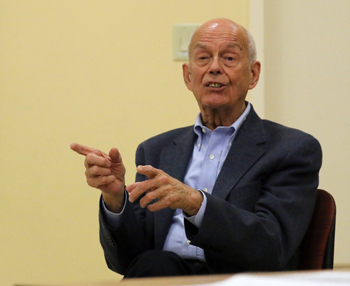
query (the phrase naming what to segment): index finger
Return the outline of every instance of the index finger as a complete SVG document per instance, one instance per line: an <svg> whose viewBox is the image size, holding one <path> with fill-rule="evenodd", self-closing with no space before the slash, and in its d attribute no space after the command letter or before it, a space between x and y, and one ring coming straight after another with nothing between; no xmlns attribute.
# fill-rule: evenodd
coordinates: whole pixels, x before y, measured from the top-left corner
<svg viewBox="0 0 350 286"><path fill-rule="evenodd" d="M78 144L79 143L72 143L70 146L71 149L77 153L85 156L90 153L93 153L100 156L104 156L102 152L100 150L93 148Z"/></svg>
<svg viewBox="0 0 350 286"><path fill-rule="evenodd" d="M164 173L159 169L152 167L154 166L148 165L141 165L137 166L137 172L143 175L145 175L149 178L151 179L155 177L159 174Z"/></svg>

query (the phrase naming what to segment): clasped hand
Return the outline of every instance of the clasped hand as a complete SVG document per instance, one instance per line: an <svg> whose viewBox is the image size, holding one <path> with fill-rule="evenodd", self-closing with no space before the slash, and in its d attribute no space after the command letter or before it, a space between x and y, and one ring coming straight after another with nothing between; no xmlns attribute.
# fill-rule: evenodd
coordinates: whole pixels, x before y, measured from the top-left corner
<svg viewBox="0 0 350 286"><path fill-rule="evenodd" d="M144 208L148 206L149 210L155 212L167 207L174 209L178 208L181 209L189 215L193 215L197 214L203 200L202 194L198 191L173 178L161 170L148 165L142 166L137 166L137 172L148 177L150 179L142 182L136 182L126 187L129 194L129 201L134 203L141 195L145 194L140 200L140 206ZM110 211L118 213L122 210L124 202L125 168L120 154L117 148L112 148L108 155L100 150L84 146L76 143L71 143L71 149L81 155L85 155L85 160L84 164L86 169L85 173L88 185L101 190L106 206ZM157 198L157 202L150 203Z"/></svg>

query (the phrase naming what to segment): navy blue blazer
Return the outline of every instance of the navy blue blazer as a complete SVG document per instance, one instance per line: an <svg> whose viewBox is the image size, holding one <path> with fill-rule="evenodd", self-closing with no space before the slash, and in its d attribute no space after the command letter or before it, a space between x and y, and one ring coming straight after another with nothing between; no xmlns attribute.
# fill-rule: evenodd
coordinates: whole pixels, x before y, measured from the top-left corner
<svg viewBox="0 0 350 286"><path fill-rule="evenodd" d="M322 152L319 142L309 134L266 120L261 120L252 108L247 118L240 129L234 141L215 184L212 194L207 194L207 206L200 229L185 220L186 235L193 245L203 248L210 273L232 273L244 271L271 271L296 269L299 255L299 246L307 229L313 212L318 184L318 176L322 159ZM123 275L131 261L139 254L150 249L162 249L169 229L174 211L169 208L153 213L147 209L142 209L137 202L132 204L127 201L120 227L116 230L109 230L100 211L100 239L109 268ZM172 130L151 138L140 144L136 153L136 165L151 165L164 171L174 178L183 181L197 136L192 126ZM136 181L144 180L148 178L137 173Z"/></svg>

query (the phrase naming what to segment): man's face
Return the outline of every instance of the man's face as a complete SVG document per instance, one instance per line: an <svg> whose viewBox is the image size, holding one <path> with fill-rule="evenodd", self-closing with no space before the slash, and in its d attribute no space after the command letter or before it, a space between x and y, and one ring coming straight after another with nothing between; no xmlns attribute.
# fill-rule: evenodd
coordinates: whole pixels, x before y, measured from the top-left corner
<svg viewBox="0 0 350 286"><path fill-rule="evenodd" d="M255 71L251 71L249 62L248 41L247 34L242 28L231 23L217 23L213 23L199 29L193 36L190 46L190 56L189 63L183 65L184 77L187 86L194 94L202 112L207 109L244 109L246 95L249 89L253 88L257 82L254 75Z"/></svg>

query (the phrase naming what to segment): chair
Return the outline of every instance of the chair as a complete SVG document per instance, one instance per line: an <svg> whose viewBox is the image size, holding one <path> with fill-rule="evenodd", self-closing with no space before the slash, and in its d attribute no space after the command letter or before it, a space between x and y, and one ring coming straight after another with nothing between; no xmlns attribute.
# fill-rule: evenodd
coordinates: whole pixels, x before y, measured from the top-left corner
<svg viewBox="0 0 350 286"><path fill-rule="evenodd" d="M334 247L336 214L336 205L333 196L324 190L318 189L317 192L317 198L313 216L305 236L301 244L299 263L298 270L333 269Z"/></svg>

